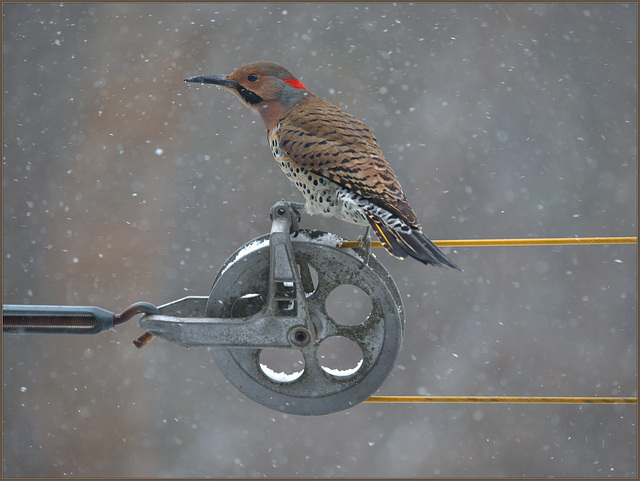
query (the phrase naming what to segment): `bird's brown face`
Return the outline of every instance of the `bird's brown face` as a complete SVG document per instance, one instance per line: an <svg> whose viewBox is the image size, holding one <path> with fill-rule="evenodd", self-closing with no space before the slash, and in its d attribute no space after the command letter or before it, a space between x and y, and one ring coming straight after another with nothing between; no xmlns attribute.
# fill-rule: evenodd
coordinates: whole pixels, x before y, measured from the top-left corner
<svg viewBox="0 0 640 481"><path fill-rule="evenodd" d="M192 77L185 80L186 82L215 84L229 89L241 99L248 106L254 108L260 108L260 104L272 101L282 101L288 90L306 91L305 87L290 72L280 65L269 62L255 62L240 67L228 75L213 75Z"/></svg>
<svg viewBox="0 0 640 481"><path fill-rule="evenodd" d="M278 64L270 62L255 62L240 67L228 75L213 75L197 76L185 79L186 82L215 84L231 91L247 106L259 112L268 129L272 127L274 123L281 119L293 104L308 94L307 88L286 69Z"/></svg>

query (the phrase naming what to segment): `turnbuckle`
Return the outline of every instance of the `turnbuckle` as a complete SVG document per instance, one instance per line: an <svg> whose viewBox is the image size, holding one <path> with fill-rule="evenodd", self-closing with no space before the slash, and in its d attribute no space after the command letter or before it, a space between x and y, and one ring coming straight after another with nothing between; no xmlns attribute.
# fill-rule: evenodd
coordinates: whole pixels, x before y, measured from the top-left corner
<svg viewBox="0 0 640 481"><path fill-rule="evenodd" d="M3 333L64 334L96 334L110 330L140 314L154 314L160 312L157 307L147 302L137 302L118 314L93 306L20 305L3 305Z"/></svg>

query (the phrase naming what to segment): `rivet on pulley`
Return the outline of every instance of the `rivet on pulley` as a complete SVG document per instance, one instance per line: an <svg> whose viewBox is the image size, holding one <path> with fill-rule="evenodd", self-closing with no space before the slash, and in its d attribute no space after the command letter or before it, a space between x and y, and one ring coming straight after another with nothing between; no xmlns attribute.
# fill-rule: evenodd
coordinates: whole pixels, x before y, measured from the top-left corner
<svg viewBox="0 0 640 481"><path fill-rule="evenodd" d="M293 346L298 347L305 347L310 341L311 337L309 331L303 327L295 327L289 331L289 340Z"/></svg>

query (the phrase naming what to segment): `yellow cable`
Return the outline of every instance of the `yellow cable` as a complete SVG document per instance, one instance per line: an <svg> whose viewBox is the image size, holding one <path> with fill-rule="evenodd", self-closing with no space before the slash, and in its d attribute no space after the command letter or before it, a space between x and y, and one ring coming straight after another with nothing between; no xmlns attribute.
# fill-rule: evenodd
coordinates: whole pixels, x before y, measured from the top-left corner
<svg viewBox="0 0 640 481"><path fill-rule="evenodd" d="M485 246L524 246L547 245L578 245L589 244L593 245L598 244L637 244L637 237L584 237L580 238L534 238L512 239L479 239L457 240L446 240L432 241L437 245L443 247L455 246L460 247ZM358 241L347 241L342 243L341 247L346 248L358 248L360 245ZM376 248L382 247L382 243L378 241L372 241L371 246Z"/></svg>
<svg viewBox="0 0 640 481"><path fill-rule="evenodd" d="M372 396L363 402L374 403L538 403L561 404L637 404L637 398L631 397L528 397L488 396ZM622 244L637 244L637 237L584 237L582 238L548 238L526 239L481 239L459 240L448 240L432 241L437 245L442 247L449 246L467 247L472 246L524 246L547 245ZM347 241L342 243L341 248L360 248L360 243L356 241ZM380 241L372 241L371 247L383 247Z"/></svg>
<svg viewBox="0 0 640 481"><path fill-rule="evenodd" d="M561 404L637 404L637 398L633 397L530 397L488 396L372 396L363 402L372 403L538 403Z"/></svg>

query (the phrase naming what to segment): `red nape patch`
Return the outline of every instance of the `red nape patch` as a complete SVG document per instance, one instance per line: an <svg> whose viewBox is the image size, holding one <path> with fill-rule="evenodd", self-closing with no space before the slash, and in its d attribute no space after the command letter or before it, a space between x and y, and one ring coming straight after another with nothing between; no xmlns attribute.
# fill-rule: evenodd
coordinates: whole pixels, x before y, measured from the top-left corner
<svg viewBox="0 0 640 481"><path fill-rule="evenodd" d="M305 89L306 91L306 88L299 80L295 79L284 79L285 82L289 84L295 88L301 89Z"/></svg>

